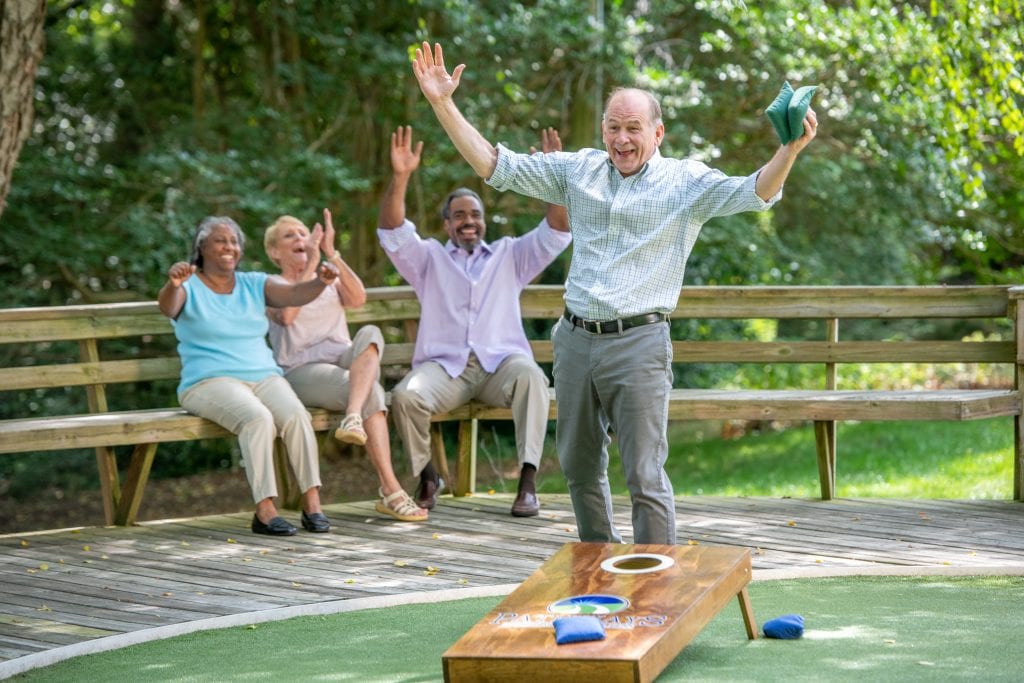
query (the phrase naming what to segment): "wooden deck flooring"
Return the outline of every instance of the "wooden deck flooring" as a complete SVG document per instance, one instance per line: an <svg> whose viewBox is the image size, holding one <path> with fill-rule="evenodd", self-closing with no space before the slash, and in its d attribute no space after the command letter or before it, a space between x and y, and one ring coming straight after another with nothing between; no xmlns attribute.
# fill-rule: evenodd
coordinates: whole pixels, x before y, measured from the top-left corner
<svg viewBox="0 0 1024 683"><path fill-rule="evenodd" d="M578 540L568 497L545 495L540 517L518 520L509 516L510 495L484 495L458 499L444 497L426 524L398 523L377 516L370 501L328 506L333 528L327 535L304 534L282 539L252 535L248 529L250 514L238 514L145 523L135 527L87 528L0 536L0 678L89 650L86 646L125 637L173 631L173 627L223 618L266 620L286 609L323 609L371 598L454 590L453 595L494 594L524 580L564 543ZM1024 573L1024 504L1010 501L868 500L829 501L763 498L700 498L681 498L677 504L679 542L748 547L753 552L754 579L811 574L878 573ZM616 499L617 522L629 541L629 499Z"/></svg>

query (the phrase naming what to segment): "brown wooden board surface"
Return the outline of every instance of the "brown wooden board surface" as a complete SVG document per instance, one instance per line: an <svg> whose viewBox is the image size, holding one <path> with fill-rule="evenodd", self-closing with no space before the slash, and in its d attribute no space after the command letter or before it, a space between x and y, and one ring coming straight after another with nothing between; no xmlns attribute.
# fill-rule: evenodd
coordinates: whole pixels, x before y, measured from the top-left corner
<svg viewBox="0 0 1024 683"><path fill-rule="evenodd" d="M737 598L751 578L749 549L733 547L608 544L573 542L564 546L442 655L446 681L651 681L677 655L730 600ZM582 608L582 614L599 614L605 633L604 639L557 645L552 621ZM654 567L622 567L631 556L634 563L652 559ZM590 599L602 599L600 606L577 604Z"/></svg>

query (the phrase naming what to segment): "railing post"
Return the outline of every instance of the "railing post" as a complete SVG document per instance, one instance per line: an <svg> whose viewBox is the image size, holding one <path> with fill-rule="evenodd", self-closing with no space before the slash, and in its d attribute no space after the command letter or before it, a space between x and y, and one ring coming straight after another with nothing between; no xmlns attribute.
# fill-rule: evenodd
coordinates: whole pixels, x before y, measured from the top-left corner
<svg viewBox="0 0 1024 683"><path fill-rule="evenodd" d="M472 494L475 490L478 428L478 421L474 419L468 419L460 422L459 427L456 467L456 474L457 480L452 493L456 496L463 496Z"/></svg>
<svg viewBox="0 0 1024 683"><path fill-rule="evenodd" d="M117 511L120 505L120 489L119 476L115 451L112 447L98 446L95 450L106 524L111 525L116 523ZM87 402L90 413L104 413L109 411L103 383L86 385ZM98 345L96 339L84 339L79 341L80 357L83 362L99 362Z"/></svg>
<svg viewBox="0 0 1024 683"><path fill-rule="evenodd" d="M430 428L430 441L431 461L437 471L440 478L445 482L445 486L450 490L454 490L454 483L451 478L448 466L445 446L442 428L442 423L436 422L432 422Z"/></svg>
<svg viewBox="0 0 1024 683"><path fill-rule="evenodd" d="M1021 302L1024 298L1024 287L1018 286L1008 289L1008 316L1013 323L1015 347L1015 362L1014 385L1019 397L1024 395L1024 321L1021 316ZM1018 414L1014 416L1014 461L1013 484L1013 499L1019 501L1024 501L1024 414L1024 406L1019 406Z"/></svg>
<svg viewBox="0 0 1024 683"><path fill-rule="evenodd" d="M818 461L821 496L823 500L831 500L835 494L835 481L837 438L837 426L835 421L816 421L814 426L818 456ZM837 364L829 361L825 366L825 389L830 390L837 390ZM839 335L839 320L835 318L826 319L826 341L833 343L838 343Z"/></svg>

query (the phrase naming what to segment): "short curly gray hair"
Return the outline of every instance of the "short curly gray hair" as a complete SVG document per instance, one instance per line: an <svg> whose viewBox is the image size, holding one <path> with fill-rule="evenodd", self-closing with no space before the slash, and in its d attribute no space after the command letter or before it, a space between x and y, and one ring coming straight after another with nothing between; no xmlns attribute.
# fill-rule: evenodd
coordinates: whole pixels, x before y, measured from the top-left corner
<svg viewBox="0 0 1024 683"><path fill-rule="evenodd" d="M245 237L240 227L234 219L224 216L207 216L199 222L193 239L192 252L189 262L199 269L203 268L202 246L214 228L221 226L230 228L234 233L239 244L240 251L244 253Z"/></svg>

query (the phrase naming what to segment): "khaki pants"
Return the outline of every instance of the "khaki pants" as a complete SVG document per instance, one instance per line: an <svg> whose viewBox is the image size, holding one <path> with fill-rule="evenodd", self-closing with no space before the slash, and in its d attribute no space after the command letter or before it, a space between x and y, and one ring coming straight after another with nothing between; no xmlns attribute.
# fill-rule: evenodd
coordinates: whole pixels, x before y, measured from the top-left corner
<svg viewBox="0 0 1024 683"><path fill-rule="evenodd" d="M276 480L274 475L273 452L275 436L281 435L293 470L302 492L321 485L317 443L309 414L286 380L279 375L272 375L258 382L249 382L227 377L210 378L197 383L178 396L181 405L189 412L217 423L237 435L254 502L277 496Z"/></svg>
<svg viewBox="0 0 1024 683"><path fill-rule="evenodd" d="M532 358L521 354L509 355L492 374L482 369L474 353L470 355L466 369L458 378L451 378L439 363L427 362L413 369L392 391L392 409L395 425L411 460L413 474L417 476L430 461L430 419L433 414L449 411L475 399L492 406L512 408L519 466L528 463L538 467L542 455L549 408L548 379Z"/></svg>
<svg viewBox="0 0 1024 683"><path fill-rule="evenodd" d="M353 360L361 354L371 345L376 345L379 358L383 356L385 342L379 328L371 324L358 329L352 344L336 364L330 363L310 363L296 367L287 372L285 377L304 405L314 407L320 407L335 411L347 411L350 390L349 369ZM379 382L380 370L378 365L376 379L364 404L361 416L364 420L379 412L386 412L385 393Z"/></svg>

